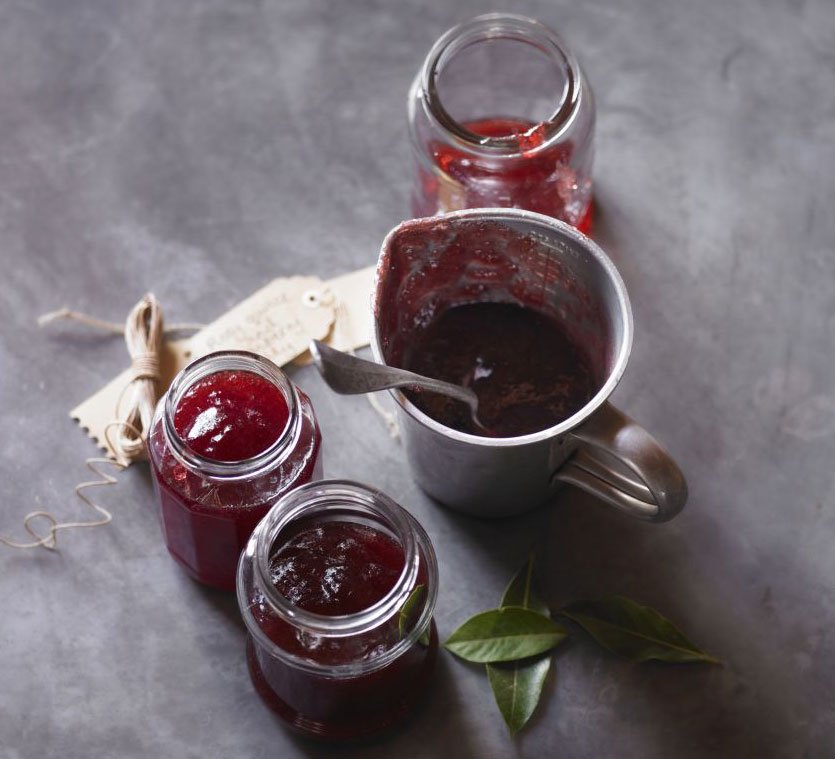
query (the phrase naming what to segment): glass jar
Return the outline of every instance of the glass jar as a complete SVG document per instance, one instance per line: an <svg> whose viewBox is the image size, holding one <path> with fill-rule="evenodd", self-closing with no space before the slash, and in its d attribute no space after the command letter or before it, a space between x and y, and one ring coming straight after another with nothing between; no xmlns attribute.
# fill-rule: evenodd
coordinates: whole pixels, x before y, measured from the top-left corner
<svg viewBox="0 0 835 759"><path fill-rule="evenodd" d="M251 679L262 700L290 727L303 734L337 740L354 739L374 734L398 722L413 709L429 685L437 657L438 638L432 616L437 595L438 575L434 550L424 530L411 515L380 491L354 482L335 480L310 483L284 496L256 528L239 560L237 592L240 609L249 633L247 653Z"/></svg>
<svg viewBox="0 0 835 759"><path fill-rule="evenodd" d="M477 207L515 207L550 215L588 232L591 224L593 141L595 110L591 90L573 54L555 32L535 20L511 14L495 13L482 15L449 30L432 47L411 88L408 103L409 130L417 169L412 198L412 213L418 217Z"/></svg>
<svg viewBox="0 0 835 759"><path fill-rule="evenodd" d="M169 552L191 576L205 584L225 590L234 590L238 558L253 530L276 499L293 488L321 476L321 437L310 399L290 381L278 366L262 356L240 350L209 354L182 369L158 404L147 441L164 536ZM262 421L260 428L240 427L238 440L221 437L237 424L247 425L254 418ZM207 438L207 425L223 412L225 425ZM200 411L186 433L178 413L184 413Z"/></svg>

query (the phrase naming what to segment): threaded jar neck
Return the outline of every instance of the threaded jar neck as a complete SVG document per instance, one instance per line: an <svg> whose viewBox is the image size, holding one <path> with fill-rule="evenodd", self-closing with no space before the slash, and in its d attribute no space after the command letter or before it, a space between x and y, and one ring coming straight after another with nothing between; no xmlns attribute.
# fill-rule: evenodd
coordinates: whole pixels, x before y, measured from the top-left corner
<svg viewBox="0 0 835 759"><path fill-rule="evenodd" d="M223 351L210 354L194 361L180 372L171 385L164 400L163 431L166 443L174 457L189 470L207 477L225 482L253 478L269 471L289 455L298 436L302 419L300 411L300 400L294 386L280 368L271 361L260 355L245 351ZM236 461L222 461L201 454L191 448L178 432L175 425L175 415L178 407L185 394L200 380L221 371L242 371L254 374L268 381L281 393L287 406L288 418L283 428L273 443L255 456Z"/></svg>
<svg viewBox="0 0 835 759"><path fill-rule="evenodd" d="M540 22L515 14L491 13L480 16L450 29L437 41L428 54L418 78L426 114L458 147L476 153L496 156L530 154L551 147L568 128L579 108L582 86L582 74L577 60L558 34ZM515 133L491 136L477 133L466 126L480 117L501 117L527 122L536 130L535 141L527 139L530 135ZM470 96L480 86L484 86L489 97L495 97L493 111L467 115L461 98ZM527 102L526 85L531 85L531 100Z"/></svg>
<svg viewBox="0 0 835 759"><path fill-rule="evenodd" d="M291 491L279 499L256 529L241 558L238 571L238 595L242 616L251 635L273 655L299 668L319 673L325 671L331 676L349 676L383 667L413 645L430 624L437 594L437 561L427 535L410 514L379 490L349 480L325 480L306 484ZM403 569L391 589L373 604L355 613L333 616L311 612L296 605L282 595L273 583L270 565L274 550L280 547L282 539L297 524L309 520L326 520L360 523L385 533L402 547L404 559ZM271 611L296 630L297 634L331 639L366 635L396 617L417 585L419 575L426 578L426 591L421 612L411 630L389 648L371 659L334 665L324 665L281 649L263 632L247 602L249 584L253 583L258 592L259 604L266 603Z"/></svg>

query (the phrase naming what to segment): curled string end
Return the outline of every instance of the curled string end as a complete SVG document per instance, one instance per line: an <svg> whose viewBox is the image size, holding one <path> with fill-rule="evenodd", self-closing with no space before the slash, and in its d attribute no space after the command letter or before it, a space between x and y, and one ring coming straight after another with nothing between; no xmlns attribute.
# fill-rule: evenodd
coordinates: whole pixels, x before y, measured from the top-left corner
<svg viewBox="0 0 835 759"><path fill-rule="evenodd" d="M27 514L23 521L24 530L35 540L27 543L13 540L0 536L0 544L17 549L44 548L51 551L57 550L57 531L64 529L105 526L112 521L111 513L91 499L85 491L90 488L117 484L116 477L100 468L106 465L121 471L135 461L146 459L148 455L146 439L157 398L157 383L160 371L160 350L164 331L162 310L153 293L148 293L132 308L124 326L92 317L63 308L40 316L37 321L42 327L58 319L70 319L91 327L116 334L124 334L133 369L131 380L120 395L114 412L115 420L106 425L104 433L106 443L114 458L90 458L84 463L99 479L79 483L74 490L77 497L96 513L98 518L84 522L59 522L50 512L38 511ZM34 522L46 519L49 525L45 533L39 533ZM123 413L120 408L122 399L127 390L131 391ZM114 429L118 429L120 434L112 435Z"/></svg>
<svg viewBox="0 0 835 759"><path fill-rule="evenodd" d="M43 327L58 319L65 318L69 318L71 311L67 308L63 308L58 310L40 315L37 319L37 323L39 327Z"/></svg>

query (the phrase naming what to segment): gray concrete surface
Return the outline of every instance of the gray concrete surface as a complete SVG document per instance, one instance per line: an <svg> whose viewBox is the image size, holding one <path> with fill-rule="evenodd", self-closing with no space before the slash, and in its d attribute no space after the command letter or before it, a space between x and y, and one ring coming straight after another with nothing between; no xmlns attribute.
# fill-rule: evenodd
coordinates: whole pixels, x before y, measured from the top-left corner
<svg viewBox="0 0 835 759"><path fill-rule="evenodd" d="M575 491L520 519L490 523L458 516L431 503L411 482L401 452L363 399L332 396L309 369L294 375L315 401L326 440L326 474L374 482L414 512L434 539L443 573L437 622L444 636L468 615L492 605L531 544L537 546L547 597L554 608L573 597L624 593L658 607L725 663L722 668L634 666L579 640L560 652L545 700L529 728L511 741L496 711L483 673L444 654L433 693L425 707L395 735L348 750L318 746L289 736L253 694L245 668L242 627L233 598L194 585L168 557L162 542L145 466L133 467L101 498L115 513L112 528L64 533L59 553L0 551L0 755L5 759L124 757L566 757L825 757L835 755L835 360L835 54L835 6L826 0L708 2L523 0L512 7L555 26L577 50L598 97L596 238L617 262L629 287L635 311L635 352L615 400L668 444L689 477L692 498L682 517L662 527L628 521ZM67 410L125 366L121 341L70 327L38 331L36 316L63 305L117 320L149 288L158 295L171 319L207 321L276 275L309 272L326 277L373 263L384 232L407 215L410 166L404 121L406 88L429 45L451 24L496 6L487 3L210 0L0 0L0 402L2 406L0 531L19 538L22 514L41 507L71 518L84 514L72 492L94 447L67 417Z"/></svg>

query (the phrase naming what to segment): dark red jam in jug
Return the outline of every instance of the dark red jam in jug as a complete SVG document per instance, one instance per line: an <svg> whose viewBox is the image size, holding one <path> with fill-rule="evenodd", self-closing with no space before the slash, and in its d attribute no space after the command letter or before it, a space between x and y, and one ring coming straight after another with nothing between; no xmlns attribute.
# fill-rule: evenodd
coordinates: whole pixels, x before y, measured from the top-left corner
<svg viewBox="0 0 835 759"><path fill-rule="evenodd" d="M337 740L361 738L379 732L399 722L413 710L428 687L437 657L437 635L432 617L437 591L437 564L430 541L415 519L381 492L351 481L313 482L284 495L255 530L243 554L238 571L238 601L249 635L247 656L254 687L265 703L290 727L306 735Z"/></svg>
<svg viewBox="0 0 835 759"><path fill-rule="evenodd" d="M208 585L227 590L234 590L237 561L255 525L261 520L277 497L319 475L321 437L310 401L273 362L252 353L231 351L212 354L192 363L180 373L158 405L149 436L150 455L163 530L169 553L196 579Z"/></svg>
<svg viewBox="0 0 835 759"><path fill-rule="evenodd" d="M595 394L598 384L583 347L575 343L556 321L532 309L512 303L484 302L458 305L445 309L410 341L403 358L403 367L420 374L470 388L478 395L478 425L473 419L468 407L446 396L428 392L406 391L409 398L420 410L448 427L475 434L496 437L510 437L529 434L556 425L581 409Z"/></svg>

